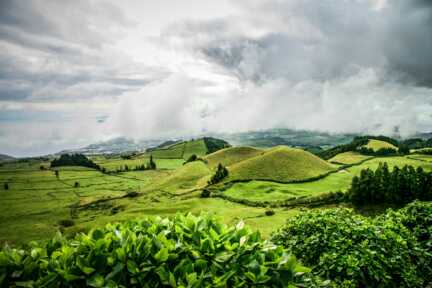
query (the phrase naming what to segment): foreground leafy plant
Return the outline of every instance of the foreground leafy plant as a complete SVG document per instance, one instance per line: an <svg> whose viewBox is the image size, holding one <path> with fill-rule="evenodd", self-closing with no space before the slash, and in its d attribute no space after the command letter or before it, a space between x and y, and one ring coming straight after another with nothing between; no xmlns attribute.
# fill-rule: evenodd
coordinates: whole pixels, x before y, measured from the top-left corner
<svg viewBox="0 0 432 288"><path fill-rule="evenodd" d="M429 267L432 257L418 241L418 240L391 211L386 217L372 219L361 216L348 209L335 209L319 211L307 212L296 217L290 218L282 229L273 235L273 241L288 248L307 265L312 266L315 274L331 279L340 284L349 282L352 287L411 287L424 287L426 279L430 274ZM417 226L417 220L412 221L414 214L407 218L402 210L398 215L413 227ZM432 230L428 226L428 234ZM418 231L415 227L412 231Z"/></svg>
<svg viewBox="0 0 432 288"><path fill-rule="evenodd" d="M45 244L32 243L24 249L12 249L7 247L0 251L0 286L86 287L160 287L164 286L179 287L244 287L257 286L287 287L314 287L318 285L318 280L310 275L309 269L302 266L281 247L262 240L257 232L253 233L241 223L234 227L228 227L207 216L196 217L189 214L175 216L172 220L158 218L154 220L147 219L121 224L109 224L105 228L94 230L87 234L82 234L73 239L68 240L59 235Z"/></svg>

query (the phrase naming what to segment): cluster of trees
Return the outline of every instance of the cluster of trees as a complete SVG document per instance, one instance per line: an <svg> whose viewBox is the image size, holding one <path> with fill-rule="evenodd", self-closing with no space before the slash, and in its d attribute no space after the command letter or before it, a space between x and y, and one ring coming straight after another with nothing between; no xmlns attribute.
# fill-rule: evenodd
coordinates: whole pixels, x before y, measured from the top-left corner
<svg viewBox="0 0 432 288"><path fill-rule="evenodd" d="M51 167L70 166L80 166L101 170L101 167L86 157L85 155L81 154L63 154L57 159L55 159L51 161Z"/></svg>
<svg viewBox="0 0 432 288"><path fill-rule="evenodd" d="M207 148L207 154L209 154L217 151L224 148L230 147L230 144L227 142L223 140L211 137L204 137L203 139Z"/></svg>
<svg viewBox="0 0 432 288"><path fill-rule="evenodd" d="M215 173L208 182L209 185L218 183L222 180L229 175L228 169L220 163L219 162L217 169Z"/></svg>
<svg viewBox="0 0 432 288"><path fill-rule="evenodd" d="M317 153L316 155L322 158L323 159L327 160L341 153L352 151L354 151L358 148L362 146L367 145L369 138L361 137L355 137L351 143L337 146Z"/></svg>
<svg viewBox="0 0 432 288"><path fill-rule="evenodd" d="M368 135L366 136L359 136L354 138L352 142L347 144L341 145L329 149L327 150L319 151L315 154L325 160L330 159L338 154L346 152L355 151L365 155L378 156L390 156L400 154L404 155L409 154L410 150L416 148L409 146L410 140L406 140L400 143L398 140L385 136L372 136ZM372 149L364 147L371 139L383 141L391 144L399 148L398 150L390 148L382 148L377 151L375 151ZM424 142L424 143L428 143L429 140L432 148L432 139L431 139Z"/></svg>
<svg viewBox="0 0 432 288"><path fill-rule="evenodd" d="M375 151L372 149L364 146L357 149L358 152L364 155L373 156L393 156L399 154L397 153L399 152L392 148L381 148L376 151Z"/></svg>
<svg viewBox="0 0 432 288"><path fill-rule="evenodd" d="M417 154L428 155L432 155L432 149L425 149L427 150L422 150L416 151Z"/></svg>
<svg viewBox="0 0 432 288"><path fill-rule="evenodd" d="M348 193L348 197L353 203L358 205L386 203L401 204L408 203L415 199L424 200L432 200L432 173L426 173L420 166L416 169L412 166L405 165L402 169L396 166L390 172L387 163L382 164L374 171L368 168L361 171L360 176L355 176L352 180L351 186Z"/></svg>
<svg viewBox="0 0 432 288"><path fill-rule="evenodd" d="M419 138L413 138L402 141L401 143L409 147L409 149L417 149L428 148L432 148L432 138L426 140Z"/></svg>
<svg viewBox="0 0 432 288"><path fill-rule="evenodd" d="M127 164L122 167L116 169L116 173L132 171L139 171L152 170L156 170L156 164L153 159L153 156L151 155L148 163L146 164L138 165L133 168L130 168Z"/></svg>

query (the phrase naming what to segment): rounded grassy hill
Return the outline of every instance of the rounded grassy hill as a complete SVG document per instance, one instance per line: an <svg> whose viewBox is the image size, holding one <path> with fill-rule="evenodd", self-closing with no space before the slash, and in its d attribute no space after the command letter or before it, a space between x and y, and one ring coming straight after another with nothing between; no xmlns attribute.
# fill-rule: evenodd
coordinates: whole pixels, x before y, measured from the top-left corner
<svg viewBox="0 0 432 288"><path fill-rule="evenodd" d="M204 159L208 162L209 167L214 168L220 163L224 166L229 166L259 155L265 153L265 151L257 148L249 147L243 146L245 147L233 147L227 148L220 150L208 155Z"/></svg>
<svg viewBox="0 0 432 288"><path fill-rule="evenodd" d="M324 160L306 151L299 149L291 148L284 146L279 146L274 148L267 150L260 154L240 162L229 167L229 171L230 175L227 181L240 180L267 180L281 182L288 182L308 179L325 174L335 169L335 166Z"/></svg>

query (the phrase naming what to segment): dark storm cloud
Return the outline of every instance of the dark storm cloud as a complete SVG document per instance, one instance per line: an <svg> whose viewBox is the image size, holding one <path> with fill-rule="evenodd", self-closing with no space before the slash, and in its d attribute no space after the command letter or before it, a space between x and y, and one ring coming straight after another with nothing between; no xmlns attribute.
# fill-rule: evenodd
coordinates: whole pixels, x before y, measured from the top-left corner
<svg viewBox="0 0 432 288"><path fill-rule="evenodd" d="M432 87L432 57L431 53L432 49L432 1L424 0L406 1L398 0L396 5L391 5L388 12L389 18L386 34L385 52L389 62L390 69L402 73L402 79L421 85Z"/></svg>
<svg viewBox="0 0 432 288"><path fill-rule="evenodd" d="M421 86L432 87L432 16L432 1L420 0L408 1L398 0L388 1L386 7L380 10L375 9L368 1L305 1L294 0L284 1L241 2L244 10L261 11L256 15L247 13L242 20L226 19L227 24L219 19L205 24L199 23L190 23L181 27L184 31L179 32L184 38L194 43L197 52L201 53L210 61L217 63L231 71L241 79L259 82L265 79L282 78L295 82L311 79L324 81L352 75L358 72L359 68L370 68L379 69L389 77ZM241 21L250 23L252 29L266 29L270 31L258 36L245 36L243 32L233 33L233 25ZM276 19L274 23L267 23L270 19ZM202 42L202 35L208 35Z"/></svg>

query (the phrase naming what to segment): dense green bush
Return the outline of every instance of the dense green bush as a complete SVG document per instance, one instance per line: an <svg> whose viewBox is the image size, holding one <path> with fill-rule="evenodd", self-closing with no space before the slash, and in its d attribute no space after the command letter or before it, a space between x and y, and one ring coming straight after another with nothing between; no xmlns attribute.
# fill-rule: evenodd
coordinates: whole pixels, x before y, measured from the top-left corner
<svg viewBox="0 0 432 288"><path fill-rule="evenodd" d="M236 287L266 286L271 287L316 287L319 279L310 275L309 270L302 266L280 246L261 240L259 233L251 231L240 223L235 227L228 227L207 216L197 217L190 215L177 215L172 220L158 218L120 224L110 224L102 229L96 229L87 234L80 234L70 241L59 235L45 244L32 243L24 249L12 249L7 247L0 251L0 287L10 286L77 287ZM327 283L320 283L321 287Z"/></svg>
<svg viewBox="0 0 432 288"><path fill-rule="evenodd" d="M277 244L282 244L307 265L312 266L314 274L333 280L341 285L347 281L354 287L424 287L426 279L429 274L424 271L425 265L430 263L431 255L424 250L411 231L395 218L391 216L372 219L359 215L348 209L331 209L333 210L310 211L289 219L284 227L273 235L272 240ZM411 216L402 216L412 220ZM414 226L420 223L415 220Z"/></svg>

